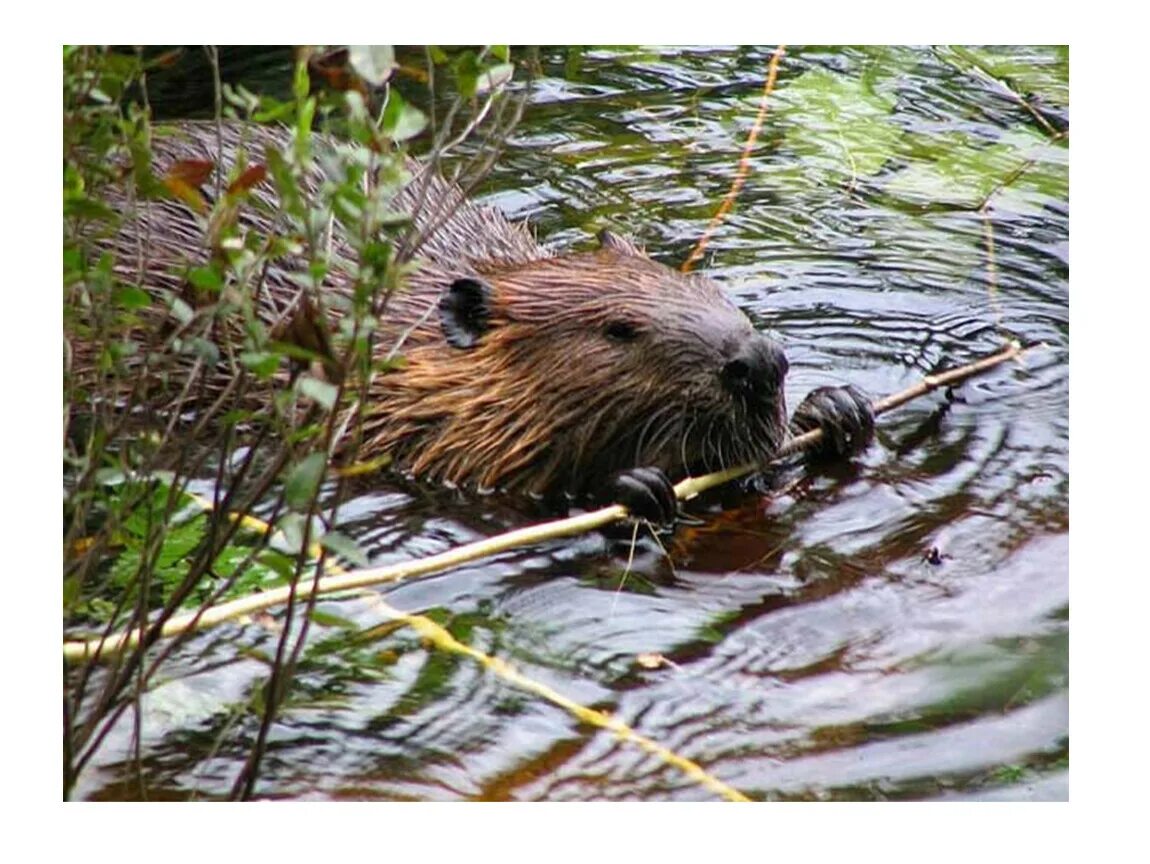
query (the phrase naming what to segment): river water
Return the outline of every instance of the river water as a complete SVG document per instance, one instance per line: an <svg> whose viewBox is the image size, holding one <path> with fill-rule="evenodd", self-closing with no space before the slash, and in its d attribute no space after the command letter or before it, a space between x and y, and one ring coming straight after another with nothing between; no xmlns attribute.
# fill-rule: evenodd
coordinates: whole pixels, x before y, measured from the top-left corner
<svg viewBox="0 0 1150 864"><path fill-rule="evenodd" d="M378 593L394 608L431 615L461 640L585 706L603 710L755 799L1066 799L1069 795L1068 59L1064 49L791 49L786 52L738 204L709 242L701 265L789 355L789 405L818 385L851 383L877 397L999 349L1007 339L1044 344L1019 361L944 394L921 398L881 418L875 444L852 464L808 472L778 494L745 496L700 509L660 545L645 538L631 558L626 540L595 534L524 549ZM464 659L433 650L409 629L391 627L369 599L321 603L321 609L364 630L356 649L324 650L325 627L315 627L295 694L274 729L256 793L262 797L451 800L698 800L715 795L685 772ZM697 242L732 182L758 108L771 48L545 50L524 119L481 196L559 247L586 247L603 226L634 236L653 257L677 267ZM113 736L76 791L84 798L136 797L141 776L150 798L226 796L259 726L242 708L278 638L273 623L227 626L196 637L177 653L146 700L140 776L127 757L128 729ZM533 520L514 502L384 482L358 493L340 509L339 524L381 563L438 552Z"/></svg>

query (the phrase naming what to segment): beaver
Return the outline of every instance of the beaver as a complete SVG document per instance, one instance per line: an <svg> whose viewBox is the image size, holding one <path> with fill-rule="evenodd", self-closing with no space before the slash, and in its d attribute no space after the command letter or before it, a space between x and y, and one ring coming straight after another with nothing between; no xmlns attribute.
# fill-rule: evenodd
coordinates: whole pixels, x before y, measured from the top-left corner
<svg viewBox="0 0 1150 864"><path fill-rule="evenodd" d="M414 177L390 204L410 219L420 240L403 289L390 298L374 344L378 356L402 354L403 363L372 377L357 433L359 458L388 454L394 467L417 478L478 490L503 490L552 500L619 501L651 521L671 522L677 509L670 481L750 462L766 462L790 435L817 426L826 430L824 456L856 453L869 442L874 424L868 401L854 388L821 388L810 395L788 423L783 387L789 364L778 343L755 328L712 279L680 272L652 260L634 243L610 231L599 234L599 249L557 255L494 210L468 200L459 187L409 161ZM181 296L189 267L208 260L202 218L175 196L131 208L113 193L110 204L131 214L106 245L114 250L124 278L143 278L147 288ZM255 164L267 148L288 149L291 132L282 128L236 123L183 122L154 135L153 171L159 176L188 161L210 162L219 189L242 149ZM331 298L347 298L353 290L350 268L338 265L355 259L344 228L336 222L329 238L333 262L319 292L303 277L307 263L282 256L263 281L258 310L269 326L303 314L339 317ZM272 182L262 182L252 190L253 202L240 214L240 225L268 236L287 229L267 223L280 210ZM315 134L315 148L346 146ZM324 179L318 168L306 183L314 191ZM335 321L323 319L318 345ZM214 181L205 178L200 191L210 197Z"/></svg>

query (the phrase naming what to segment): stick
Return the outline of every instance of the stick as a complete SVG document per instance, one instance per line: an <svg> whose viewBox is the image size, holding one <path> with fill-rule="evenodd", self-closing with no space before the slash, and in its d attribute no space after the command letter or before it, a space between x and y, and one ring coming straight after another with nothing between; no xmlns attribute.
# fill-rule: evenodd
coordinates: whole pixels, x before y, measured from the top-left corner
<svg viewBox="0 0 1150 864"><path fill-rule="evenodd" d="M779 63L785 52L785 45L780 44L772 54L757 116L750 131L738 164L734 181L704 233L681 266L681 272L686 273L692 269L693 264L701 258L710 239L734 204L749 174L751 165L751 155L759 133L767 114L769 98L775 86Z"/></svg>
<svg viewBox="0 0 1150 864"><path fill-rule="evenodd" d="M432 574L481 558L542 541L581 534L626 518L629 514L624 506L616 504L576 516L541 523L461 546L443 553L407 562L327 576L314 582L301 580L294 590L297 603L313 595L351 591ZM284 586L174 617L165 622L159 634L161 638L208 628L224 622L286 603L293 592L291 586ZM874 414L878 416L937 389L959 383L1023 355L1027 349L1013 341L999 353L940 374L927 376L919 383L871 404ZM97 639L65 642L63 646L64 659L70 661L109 657L136 646L145 631L139 628ZM762 469L762 465L749 463L723 471L684 480L674 486L679 500L691 499L704 491ZM822 438L821 428L789 439L769 465L811 447Z"/></svg>

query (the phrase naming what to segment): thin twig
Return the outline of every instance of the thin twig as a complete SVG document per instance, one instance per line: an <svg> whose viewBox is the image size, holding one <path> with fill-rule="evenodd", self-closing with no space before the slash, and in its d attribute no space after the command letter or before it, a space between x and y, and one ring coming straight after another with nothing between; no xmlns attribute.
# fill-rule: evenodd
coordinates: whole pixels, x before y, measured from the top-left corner
<svg viewBox="0 0 1150 864"><path fill-rule="evenodd" d="M583 722L611 732L621 741L630 742L664 762L676 768L696 782L728 801L745 802L751 800L736 789L709 773L696 762L647 737L620 719L606 712L593 709L571 699L553 688L526 676L502 658L488 655L458 640L445 628L425 616L407 614L390 606L377 596L373 601L375 607L394 620L401 621L412 628L421 636L442 650L471 657L504 681L538 696L566 710Z"/></svg>
<svg viewBox="0 0 1150 864"><path fill-rule="evenodd" d="M722 222L733 205L750 171L750 156L767 113L768 101L775 84L779 61L785 53L785 45L779 45L771 57L768 74L760 101L759 111L750 131L738 164L735 179L703 235L681 266L681 272L689 272L695 262L701 258L710 238Z"/></svg>

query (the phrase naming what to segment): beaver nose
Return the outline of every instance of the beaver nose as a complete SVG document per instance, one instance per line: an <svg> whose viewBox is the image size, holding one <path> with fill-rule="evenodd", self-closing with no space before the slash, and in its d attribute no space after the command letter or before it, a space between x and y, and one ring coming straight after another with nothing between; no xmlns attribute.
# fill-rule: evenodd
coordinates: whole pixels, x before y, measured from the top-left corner
<svg viewBox="0 0 1150 864"><path fill-rule="evenodd" d="M789 366L783 350L770 338L762 335L757 335L739 346L733 357L725 363L720 373L723 384L732 394L742 396L767 395L780 389Z"/></svg>

